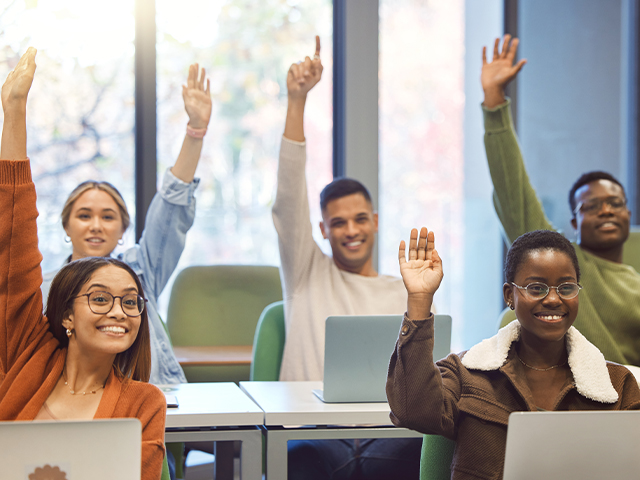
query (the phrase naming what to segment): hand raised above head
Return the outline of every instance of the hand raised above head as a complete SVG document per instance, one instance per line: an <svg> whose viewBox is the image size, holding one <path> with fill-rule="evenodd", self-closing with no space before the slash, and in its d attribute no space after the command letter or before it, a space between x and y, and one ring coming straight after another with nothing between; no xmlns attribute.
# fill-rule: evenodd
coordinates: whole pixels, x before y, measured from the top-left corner
<svg viewBox="0 0 640 480"><path fill-rule="evenodd" d="M287 86L289 98L304 98L311 89L320 81L323 69L322 63L320 57L320 38L316 35L316 48L313 60L308 56L301 62L292 64L288 72L287 79Z"/></svg>
<svg viewBox="0 0 640 480"><path fill-rule="evenodd" d="M24 108L26 104L28 93L32 84L36 68L35 58L37 51L34 47L29 47L27 51L23 54L15 68L9 74L2 87L1 93L2 105L4 110L16 107Z"/></svg>
<svg viewBox="0 0 640 480"><path fill-rule="evenodd" d="M418 229L412 229L410 237L409 248L409 259L406 258L406 249L405 242L401 241L399 249L399 261L401 274L406 288L409 295L415 294L424 295L433 295L437 290L443 277L442 262L435 248L435 237L433 232L423 226L418 235Z"/></svg>
<svg viewBox="0 0 640 480"><path fill-rule="evenodd" d="M189 66L187 85L183 85L182 89L182 93L186 111L189 117L189 126L195 129L207 128L210 120L212 109L212 104L210 92L210 80L206 79L206 90L205 87L205 68L199 69L199 65L196 63Z"/></svg>
<svg viewBox="0 0 640 480"><path fill-rule="evenodd" d="M488 99L492 103L504 101L504 87L515 78L526 62L524 58L514 64L519 42L517 38L511 39L510 35L506 34L503 41L502 52L499 51L500 38L496 39L494 44L493 57L491 62L487 62L486 47L483 47L483 60L481 76L481 82L485 95L485 105ZM491 108L497 105L486 105Z"/></svg>

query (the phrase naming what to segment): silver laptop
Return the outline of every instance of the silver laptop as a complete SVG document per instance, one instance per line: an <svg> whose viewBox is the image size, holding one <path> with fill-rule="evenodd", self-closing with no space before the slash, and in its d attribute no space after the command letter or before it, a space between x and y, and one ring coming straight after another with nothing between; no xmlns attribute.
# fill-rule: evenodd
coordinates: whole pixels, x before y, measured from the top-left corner
<svg viewBox="0 0 640 480"><path fill-rule="evenodd" d="M28 480L31 476L36 479L51 479L64 478L68 480L140 480L141 468L141 425L138 419L104 419L106 420L66 421L0 422L0 449L2 460L0 477L4 479Z"/></svg>
<svg viewBox="0 0 640 480"><path fill-rule="evenodd" d="M522 412L512 413L509 418L505 461L504 480L552 480L556 479L569 480L575 479L588 480L617 479L615 480L640 479L640 411L573 411L571 412Z"/></svg>
<svg viewBox="0 0 640 480"><path fill-rule="evenodd" d="M394 349L403 319L403 315L367 315L365 316L331 316L327 318L325 328L324 382L322 390L314 390L314 394L327 403L387 402L385 389L389 360ZM451 333L451 317L447 315L435 315L435 332L434 361L445 357L450 353Z"/></svg>

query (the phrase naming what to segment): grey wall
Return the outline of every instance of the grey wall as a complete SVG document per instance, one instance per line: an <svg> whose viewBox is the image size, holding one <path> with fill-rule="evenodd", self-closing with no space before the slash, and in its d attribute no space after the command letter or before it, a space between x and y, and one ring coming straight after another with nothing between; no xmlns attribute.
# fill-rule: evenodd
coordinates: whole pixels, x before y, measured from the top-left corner
<svg viewBox="0 0 640 480"><path fill-rule="evenodd" d="M529 175L552 223L570 238L574 238L567 199L568 190L582 172L599 169L606 170L625 182L627 165L621 154L621 146L626 136L622 114L623 58L621 37L623 2L619 0L547 0L525 1L519 1L519 33L521 41L520 57L529 60L519 77L518 94L518 129Z"/></svg>

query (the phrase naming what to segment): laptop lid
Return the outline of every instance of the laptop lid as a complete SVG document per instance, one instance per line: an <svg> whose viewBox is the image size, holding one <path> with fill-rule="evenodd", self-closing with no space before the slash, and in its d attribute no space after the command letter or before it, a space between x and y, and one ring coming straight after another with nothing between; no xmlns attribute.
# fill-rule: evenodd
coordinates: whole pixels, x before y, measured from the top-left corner
<svg viewBox="0 0 640 480"><path fill-rule="evenodd" d="M403 319L403 315L366 315L364 316L331 316L327 318L325 326L325 351L323 392L315 392L325 402L387 402L385 389L389 360L393 351ZM435 315L435 334L434 359L438 360L448 355L450 351L451 335L451 317L447 315Z"/></svg>
<svg viewBox="0 0 640 480"><path fill-rule="evenodd" d="M1 478L21 480L29 480L30 474L35 479L51 479L64 478L68 480L140 480L141 468L141 425L138 419L104 419L106 420L66 421L0 422L0 451L2 455Z"/></svg>
<svg viewBox="0 0 640 480"><path fill-rule="evenodd" d="M504 480L563 479L598 480L615 478L617 480L636 479L640 477L640 411L573 411L571 412L518 412L510 414L508 427L504 475Z"/></svg>

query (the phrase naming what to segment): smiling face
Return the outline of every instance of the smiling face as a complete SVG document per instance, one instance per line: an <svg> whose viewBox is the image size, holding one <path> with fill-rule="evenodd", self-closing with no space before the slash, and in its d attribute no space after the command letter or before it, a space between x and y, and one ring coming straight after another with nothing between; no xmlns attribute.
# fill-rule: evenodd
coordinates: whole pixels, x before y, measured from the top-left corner
<svg viewBox="0 0 640 480"><path fill-rule="evenodd" d="M114 299L114 305L107 314L95 314L90 310L87 296L80 296L73 301L71 311L67 313L62 322L63 327L74 331L69 340L69 349L78 348L81 354L94 357L100 355L114 356L130 348L137 337L141 322L141 316L131 317L126 315L122 308L120 299ZM99 291L107 292L114 296L121 296L129 294L139 294L136 282L127 271L114 265L107 265L96 270L88 281L81 288L77 295L82 295Z"/></svg>
<svg viewBox="0 0 640 480"><path fill-rule="evenodd" d="M525 291L506 283L503 287L505 302L514 305L516 316L522 327L521 333L523 341L552 342L563 340L564 336L575 320L578 312L578 296L568 300L560 298L555 289L551 289L544 299L531 299ZM567 254L556 250L548 249L532 250L526 253L516 272L513 282L518 285L524 287L531 283L540 282L552 287L567 282L577 283L576 272L571 259Z"/></svg>
<svg viewBox="0 0 640 480"><path fill-rule="evenodd" d="M322 213L323 221L319 224L324 238L329 240L335 264L342 270L365 275L370 275L374 274L372 263L372 253L375 241L375 234L378 228L378 216L373 211L372 206L361 193L356 193L329 201Z"/></svg>
<svg viewBox="0 0 640 480"><path fill-rule="evenodd" d="M123 222L118 205L110 194L102 190L91 188L78 197L73 204L68 222L65 226L65 231L70 238L73 246L72 260L92 256L109 256L114 249L124 233Z"/></svg>
<svg viewBox="0 0 640 480"><path fill-rule="evenodd" d="M593 253L604 252L615 249L621 249L629 234L630 213L626 206L616 211L604 202L599 209L589 212L578 211L571 223L577 232L577 242L580 246ZM586 205L594 201L610 199L625 199L624 191L620 186L610 180L600 179L584 185L576 191L574 198L577 205Z"/></svg>

